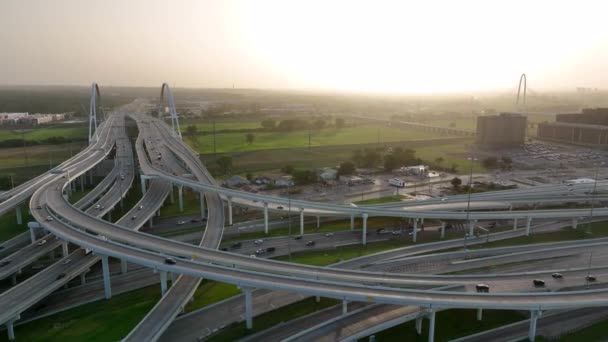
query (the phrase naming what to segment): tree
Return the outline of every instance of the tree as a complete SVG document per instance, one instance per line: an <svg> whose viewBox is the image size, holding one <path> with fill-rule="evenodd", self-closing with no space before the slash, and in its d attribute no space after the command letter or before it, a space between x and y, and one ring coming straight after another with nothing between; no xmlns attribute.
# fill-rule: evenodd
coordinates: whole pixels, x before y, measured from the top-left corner
<svg viewBox="0 0 608 342"><path fill-rule="evenodd" d="M352 162L348 162L348 161L340 164L338 171L338 175L350 175L354 173L355 171L355 166Z"/></svg>
<svg viewBox="0 0 608 342"><path fill-rule="evenodd" d="M217 164L222 175L230 174L229 173L232 168L232 158L229 156L222 156L217 159L216 164Z"/></svg>
<svg viewBox="0 0 608 342"><path fill-rule="evenodd" d="M313 171L309 170L295 170L293 173L293 180L295 184L299 185L303 185L310 184L316 182L317 177L316 176L316 175Z"/></svg>
<svg viewBox="0 0 608 342"><path fill-rule="evenodd" d="M363 158L363 166L370 168L376 166L382 159L382 157L379 152L376 151L372 149L367 149L364 151Z"/></svg>
<svg viewBox="0 0 608 342"><path fill-rule="evenodd" d="M498 163L498 161L496 157L491 156L491 157L484 158L482 161L482 165L486 168L491 169L496 167Z"/></svg>
<svg viewBox="0 0 608 342"><path fill-rule="evenodd" d="M360 167L363 166L363 154L362 150L355 150L351 159L355 165Z"/></svg>
<svg viewBox="0 0 608 342"><path fill-rule="evenodd" d="M384 161L384 167L385 171L390 172L399 167L399 163L394 154L389 154L385 156Z"/></svg>
<svg viewBox="0 0 608 342"><path fill-rule="evenodd" d="M504 169L511 169L512 165L512 161L511 157L507 156L502 156L501 159L502 164Z"/></svg>
<svg viewBox="0 0 608 342"><path fill-rule="evenodd" d="M261 126L265 129L270 130L274 129L276 126L276 122L275 120L271 118L266 118L268 119L264 119L261 123Z"/></svg>
<svg viewBox="0 0 608 342"><path fill-rule="evenodd" d="M326 122L322 119L316 119L318 120L314 121L313 126L315 129L319 130L325 127Z"/></svg>
<svg viewBox="0 0 608 342"><path fill-rule="evenodd" d="M291 165L287 165L285 166L280 170L284 173L287 174L293 174L294 170L294 167Z"/></svg>
<svg viewBox="0 0 608 342"><path fill-rule="evenodd" d="M451 181L451 183L454 188L455 189L459 187L462 183L462 180L460 178L456 177L454 177Z"/></svg>
<svg viewBox="0 0 608 342"><path fill-rule="evenodd" d="M197 137L198 133L198 130L196 125L188 125L186 128L186 135L192 140L195 145L198 145L198 141Z"/></svg>
<svg viewBox="0 0 608 342"><path fill-rule="evenodd" d="M246 179L250 181L253 181L253 174L251 173L247 173L246 175Z"/></svg>
<svg viewBox="0 0 608 342"><path fill-rule="evenodd" d="M436 166L441 166L442 162L443 164L444 158L442 157L438 157L436 158L435 159L435 163L438 165Z"/></svg>
<svg viewBox="0 0 608 342"><path fill-rule="evenodd" d="M252 133L247 133L246 136L246 140L249 145L251 145L253 142L255 138L255 135Z"/></svg>
<svg viewBox="0 0 608 342"><path fill-rule="evenodd" d="M339 129L345 127L345 119L343 118L336 118L335 121L335 127Z"/></svg>

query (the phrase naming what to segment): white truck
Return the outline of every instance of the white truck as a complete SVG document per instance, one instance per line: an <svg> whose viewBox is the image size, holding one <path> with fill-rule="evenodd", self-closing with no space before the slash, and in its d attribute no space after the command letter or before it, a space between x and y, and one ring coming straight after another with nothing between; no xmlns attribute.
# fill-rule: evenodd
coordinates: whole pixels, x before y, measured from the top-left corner
<svg viewBox="0 0 608 342"><path fill-rule="evenodd" d="M399 187L400 188L404 188L405 186L405 181L401 179L397 178L391 178L393 179L389 179L389 181L388 181L391 186Z"/></svg>

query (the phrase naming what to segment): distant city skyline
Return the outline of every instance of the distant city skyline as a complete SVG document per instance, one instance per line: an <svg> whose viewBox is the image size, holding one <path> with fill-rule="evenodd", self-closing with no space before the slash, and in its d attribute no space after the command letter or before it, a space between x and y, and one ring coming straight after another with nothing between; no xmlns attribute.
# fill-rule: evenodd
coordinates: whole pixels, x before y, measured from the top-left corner
<svg viewBox="0 0 608 342"><path fill-rule="evenodd" d="M258 88L403 93L446 93L492 91L516 89L519 75L526 72L530 89L573 90L577 87L608 88L608 29L603 23L608 4L598 1L409 1L242 1L146 0L89 2L83 1L3 0L0 4L0 39L3 43L0 59L0 85L85 85L95 81L104 86L159 86L165 80L175 87L203 88Z"/></svg>

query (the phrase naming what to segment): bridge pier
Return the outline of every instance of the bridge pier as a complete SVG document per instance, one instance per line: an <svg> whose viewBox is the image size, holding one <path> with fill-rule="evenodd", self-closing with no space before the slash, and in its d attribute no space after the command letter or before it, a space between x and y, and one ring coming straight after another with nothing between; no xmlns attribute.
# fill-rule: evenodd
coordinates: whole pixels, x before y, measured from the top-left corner
<svg viewBox="0 0 608 342"><path fill-rule="evenodd" d="M530 316L530 324L529 333L528 337L529 341L534 341L535 339L537 325L537 321L538 319L541 315L541 311L535 310L536 311L531 311Z"/></svg>
<svg viewBox="0 0 608 342"><path fill-rule="evenodd" d="M95 184L93 182L93 172L94 168L93 168L88 172L89 176L89 184L91 185Z"/></svg>
<svg viewBox="0 0 608 342"><path fill-rule="evenodd" d="M242 287L242 291L244 292L245 298L245 309L246 327L248 330L252 329L252 298L252 289L247 287Z"/></svg>
<svg viewBox="0 0 608 342"><path fill-rule="evenodd" d="M232 197L230 196L227 197L228 201L228 225L231 226L233 225L233 218Z"/></svg>
<svg viewBox="0 0 608 342"><path fill-rule="evenodd" d="M165 271L161 271L159 272L160 276L161 292L161 296L164 296L167 290L167 272Z"/></svg>
<svg viewBox="0 0 608 342"><path fill-rule="evenodd" d="M19 205L18 204L15 208L16 212L16 216L17 224L20 225L23 223L22 218L22 214L21 209Z"/></svg>
<svg viewBox="0 0 608 342"><path fill-rule="evenodd" d="M532 218L530 217L527 218L526 227L526 236L529 236L530 234L530 229Z"/></svg>
<svg viewBox="0 0 608 342"><path fill-rule="evenodd" d="M304 234L304 208L300 208L300 235L303 236Z"/></svg>
<svg viewBox="0 0 608 342"><path fill-rule="evenodd" d="M418 220L419 219L415 218L413 220L413 227L412 240L415 244L417 240L417 239L418 221Z"/></svg>
<svg viewBox="0 0 608 342"><path fill-rule="evenodd" d="M316 225L317 231L320 227L320 216L315 217L317 218L317 223Z"/></svg>
<svg viewBox="0 0 608 342"><path fill-rule="evenodd" d="M269 231L268 224L268 203L266 202L264 202L264 228L265 234L268 234L268 229Z"/></svg>
<svg viewBox="0 0 608 342"><path fill-rule="evenodd" d="M469 232L468 232L470 237L473 237L474 235L474 229L477 222L478 221L474 219L469 221Z"/></svg>
<svg viewBox="0 0 608 342"><path fill-rule="evenodd" d="M348 301L344 299L342 302L342 315L346 315L348 311Z"/></svg>
<svg viewBox="0 0 608 342"><path fill-rule="evenodd" d="M199 194L200 208L201 215L201 219L203 219L206 217L206 213L205 198L204 192L200 192Z"/></svg>
<svg viewBox="0 0 608 342"><path fill-rule="evenodd" d="M418 335L421 335L422 333L422 329L423 317L424 316L420 315L416 318L415 323L415 328Z"/></svg>
<svg viewBox="0 0 608 342"><path fill-rule="evenodd" d="M175 185L171 184L170 193L170 198L169 196L170 202L170 204L173 204L174 202L174 186Z"/></svg>
<svg viewBox="0 0 608 342"><path fill-rule="evenodd" d="M366 245L367 241L367 223L368 215L367 213L363 213L362 216L362 244L365 245Z"/></svg>
<svg viewBox="0 0 608 342"><path fill-rule="evenodd" d="M17 284L17 276L18 272L16 272L12 274L10 280L11 278L11 285L13 286Z"/></svg>
<svg viewBox="0 0 608 342"><path fill-rule="evenodd" d="M182 185L178 185L178 197L179 211L182 212L183 212L183 187Z"/></svg>
<svg viewBox="0 0 608 342"><path fill-rule="evenodd" d="M429 325L428 342L434 342L434 338L435 324L436 312L432 308L429 314Z"/></svg>
<svg viewBox="0 0 608 342"><path fill-rule="evenodd" d="M81 187L81 191L84 192L85 190L85 180L84 175L81 175L79 178Z"/></svg>
<svg viewBox="0 0 608 342"><path fill-rule="evenodd" d="M573 218L572 221L572 225L573 229L577 229L578 221L578 219L577 218Z"/></svg>
<svg viewBox="0 0 608 342"><path fill-rule="evenodd" d="M447 222L443 221L441 223L440 233L440 237L441 239L445 238L445 235L446 223Z"/></svg>
<svg viewBox="0 0 608 342"><path fill-rule="evenodd" d="M354 214L351 214L350 219L350 230L353 231L354 231Z"/></svg>
<svg viewBox="0 0 608 342"><path fill-rule="evenodd" d="M67 257L69 255L68 242L66 241L65 240L62 244L62 252L63 258Z"/></svg>
<svg viewBox="0 0 608 342"><path fill-rule="evenodd" d="M142 177L140 177L141 182L141 186L142 196L144 196L146 192L146 179Z"/></svg>
<svg viewBox="0 0 608 342"><path fill-rule="evenodd" d="M104 291L105 299L110 299L112 295L111 294L111 283L110 276L109 263L108 256L104 255L101 256L102 262L102 268L104 287Z"/></svg>
<svg viewBox="0 0 608 342"><path fill-rule="evenodd" d="M483 310L482 308L478 308L477 311L476 319L479 321L483 320L482 319L483 314Z"/></svg>
<svg viewBox="0 0 608 342"><path fill-rule="evenodd" d="M36 233L34 229L35 229L37 228L30 227L30 239L32 244L35 243L36 239Z"/></svg>
<svg viewBox="0 0 608 342"><path fill-rule="evenodd" d="M152 215L149 219L148 223L149 227L152 227L153 225L153 217Z"/></svg>
<svg viewBox="0 0 608 342"><path fill-rule="evenodd" d="M86 283L86 272L84 272L80 274L80 279L81 285L85 285Z"/></svg>
<svg viewBox="0 0 608 342"><path fill-rule="evenodd" d="M125 259L121 259L121 272L122 274L126 274L128 270L128 265L126 260Z"/></svg>
<svg viewBox="0 0 608 342"><path fill-rule="evenodd" d="M6 327L9 341L10 340L15 340L14 326L14 322L20 318L20 316L19 315L13 318L12 318L5 323Z"/></svg>
<svg viewBox="0 0 608 342"><path fill-rule="evenodd" d="M514 218L513 221L513 230L516 230L518 227L518 218Z"/></svg>

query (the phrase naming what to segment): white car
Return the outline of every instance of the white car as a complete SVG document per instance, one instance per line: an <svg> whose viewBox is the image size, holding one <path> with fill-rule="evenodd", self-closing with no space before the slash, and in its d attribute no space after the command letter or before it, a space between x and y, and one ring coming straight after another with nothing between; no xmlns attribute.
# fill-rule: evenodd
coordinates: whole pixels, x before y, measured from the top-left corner
<svg viewBox="0 0 608 342"><path fill-rule="evenodd" d="M99 209L102 207L98 204L94 206L95 209Z"/></svg>
<svg viewBox="0 0 608 342"><path fill-rule="evenodd" d="M63 265L70 263L71 261L71 259L67 259L63 261L62 264L65 264Z"/></svg>
<svg viewBox="0 0 608 342"><path fill-rule="evenodd" d="M139 205L138 209L141 210L145 207L143 205Z"/></svg>
<svg viewBox="0 0 608 342"><path fill-rule="evenodd" d="M178 221L177 223L178 225L182 225L186 223L185 221Z"/></svg>
<svg viewBox="0 0 608 342"><path fill-rule="evenodd" d="M330 237L334 236L334 233L326 233L325 235L326 237Z"/></svg>
<svg viewBox="0 0 608 342"><path fill-rule="evenodd" d="M42 240L40 240L37 244L38 246L42 246L48 242L44 239Z"/></svg>
<svg viewBox="0 0 608 342"><path fill-rule="evenodd" d="M46 221L53 221L53 218L51 216L47 216Z"/></svg>
<svg viewBox="0 0 608 342"><path fill-rule="evenodd" d="M263 240L259 239L257 240L256 241L255 239L254 244L262 244L263 242Z"/></svg>

